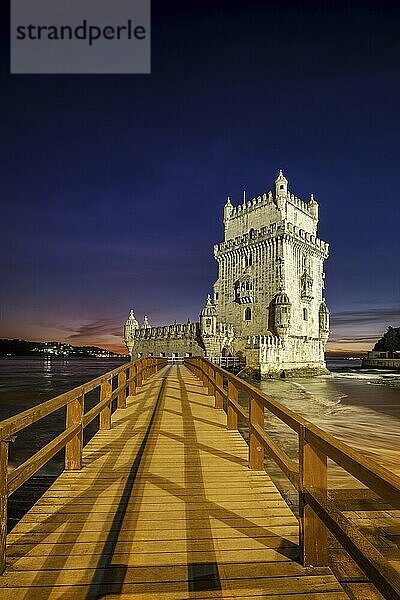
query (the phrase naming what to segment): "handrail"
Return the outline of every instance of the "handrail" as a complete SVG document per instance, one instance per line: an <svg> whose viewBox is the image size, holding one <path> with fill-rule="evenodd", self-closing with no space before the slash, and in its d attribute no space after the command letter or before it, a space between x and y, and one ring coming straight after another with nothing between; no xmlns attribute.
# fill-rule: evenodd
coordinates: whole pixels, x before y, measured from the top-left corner
<svg viewBox="0 0 400 600"><path fill-rule="evenodd" d="M6 440L12 435L43 418L64 407L75 398L81 394L85 394L93 390L111 377L113 377L128 368L126 363L117 368L98 377L58 396L0 422L0 440Z"/></svg>
<svg viewBox="0 0 400 600"><path fill-rule="evenodd" d="M326 566L328 562L328 530L335 536L387 600L400 600L400 575L388 561L344 515L329 494L327 483L327 461L328 457L379 496L395 506L400 504L400 477L396 475L289 409L252 385L202 357L185 358L185 365L204 382L210 395L215 397L215 407L221 409L225 407L227 414L227 429L237 429L239 417L247 423L249 431L249 469L263 470L265 450L299 492L299 517L301 558L304 566ZM265 430L264 419L264 409L275 415L298 435L299 451L298 463L292 459L271 437ZM239 389L247 395L249 402L249 412L237 403ZM227 389L223 386L226 381Z"/></svg>
<svg viewBox="0 0 400 600"><path fill-rule="evenodd" d="M133 396L137 387L141 386L143 381L166 365L166 359L149 357L125 363L117 368L56 397L0 422L0 574L4 571L6 558L6 538L8 497L13 493L41 468L56 454L65 447L65 470L78 470L82 469L83 433L84 429L96 416L100 415L99 424L100 429L111 429L112 402L117 399L117 408L125 409L127 396ZM66 417L65 430L15 469L8 475L8 447L13 435L66 406ZM100 386L100 400L92 409L84 413L85 395ZM118 378L117 387L113 390L114 378Z"/></svg>

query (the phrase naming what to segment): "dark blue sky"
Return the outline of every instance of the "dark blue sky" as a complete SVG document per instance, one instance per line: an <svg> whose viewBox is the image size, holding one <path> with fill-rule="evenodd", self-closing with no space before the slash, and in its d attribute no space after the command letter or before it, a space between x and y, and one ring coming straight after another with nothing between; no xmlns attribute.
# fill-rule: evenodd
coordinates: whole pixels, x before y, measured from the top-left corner
<svg viewBox="0 0 400 600"><path fill-rule="evenodd" d="M244 187L253 196L269 190L280 167L285 171L292 192L307 199L312 191L320 203L320 237L331 243L331 255L327 263L327 301L332 312L331 348L367 348L389 324L400 325L399 238L399 114L400 4L384 1L314 2L220 1L152 2L152 75L56 76L9 75L8 31L3 29L0 90L1 126L1 336L31 339L68 339L74 343L120 344L120 330L131 306L141 320L145 312L153 324L196 317L217 274L211 246L222 239L221 210L228 194L239 202ZM2 13L3 28L9 18Z"/></svg>

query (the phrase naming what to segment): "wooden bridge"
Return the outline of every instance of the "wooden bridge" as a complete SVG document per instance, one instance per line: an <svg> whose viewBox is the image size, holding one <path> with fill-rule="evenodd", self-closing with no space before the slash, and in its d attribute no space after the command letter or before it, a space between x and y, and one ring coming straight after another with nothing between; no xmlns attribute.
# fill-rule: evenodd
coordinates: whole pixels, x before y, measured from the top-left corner
<svg viewBox="0 0 400 600"><path fill-rule="evenodd" d="M327 490L327 458L332 459L368 487L364 496L397 508L400 500L400 479L273 400L254 387L202 358L187 358L184 365L167 365L164 359L146 358L124 365L88 383L0 423L1 553L0 599L26 600L118 598L175 600L189 598L334 600L382 598L394 600L400 599L400 571L343 512ZM65 446L65 470L6 537L7 498ZM67 410L65 431L12 472L8 473L8 444L14 435L29 425L63 408ZM264 411L271 411L299 436L299 460L289 458L264 429ZM293 514L264 470L265 450L299 491L300 513L298 518ZM340 582L328 566L328 540L332 533L338 541L333 547L348 554L336 570ZM83 447L83 428L98 417L100 431ZM85 412L85 395L99 387L99 403ZM248 427L248 446L238 431L238 419Z"/></svg>

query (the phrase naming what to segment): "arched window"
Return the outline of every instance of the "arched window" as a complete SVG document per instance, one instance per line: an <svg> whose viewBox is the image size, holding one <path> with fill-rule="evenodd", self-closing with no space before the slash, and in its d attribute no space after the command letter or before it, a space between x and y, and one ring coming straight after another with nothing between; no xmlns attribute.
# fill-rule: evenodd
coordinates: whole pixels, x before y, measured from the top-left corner
<svg viewBox="0 0 400 600"><path fill-rule="evenodd" d="M284 184L281 184L280 187L281 190L284 189Z"/></svg>
<svg viewBox="0 0 400 600"><path fill-rule="evenodd" d="M308 313L307 308L303 308L303 320L307 321L308 319Z"/></svg>
<svg viewBox="0 0 400 600"><path fill-rule="evenodd" d="M251 321L252 316L251 312L251 308L249 307L248 306L245 310L244 317L245 321Z"/></svg>

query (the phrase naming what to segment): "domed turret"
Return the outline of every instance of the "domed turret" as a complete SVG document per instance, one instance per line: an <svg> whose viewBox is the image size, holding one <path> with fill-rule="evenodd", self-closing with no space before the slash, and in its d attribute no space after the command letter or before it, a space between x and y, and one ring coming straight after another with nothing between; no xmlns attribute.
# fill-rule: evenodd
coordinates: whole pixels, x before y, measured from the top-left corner
<svg viewBox="0 0 400 600"><path fill-rule="evenodd" d="M217 316L216 311L216 307L213 303L211 299L210 295L208 295L206 303L200 314L200 327L202 336L207 337L213 335L215 335L216 331Z"/></svg>
<svg viewBox="0 0 400 600"><path fill-rule="evenodd" d="M291 315L291 303L288 296L285 291L281 291L272 299L273 317L273 323L274 329L276 333L279 337L285 337L288 333L290 325Z"/></svg>
<svg viewBox="0 0 400 600"><path fill-rule="evenodd" d="M134 314L134 310L132 309L124 327L124 339L127 340L131 339L134 337L134 333L139 327L138 321L136 319Z"/></svg>
<svg viewBox="0 0 400 600"><path fill-rule="evenodd" d="M330 333L329 328L329 311L326 305L325 301L323 301L320 306L319 311L319 337L326 343Z"/></svg>
<svg viewBox="0 0 400 600"><path fill-rule="evenodd" d="M135 344L135 337L139 329L139 325L136 319L134 314L134 310L132 309L128 318L124 326L124 341L128 349L130 355L133 356L133 351Z"/></svg>

